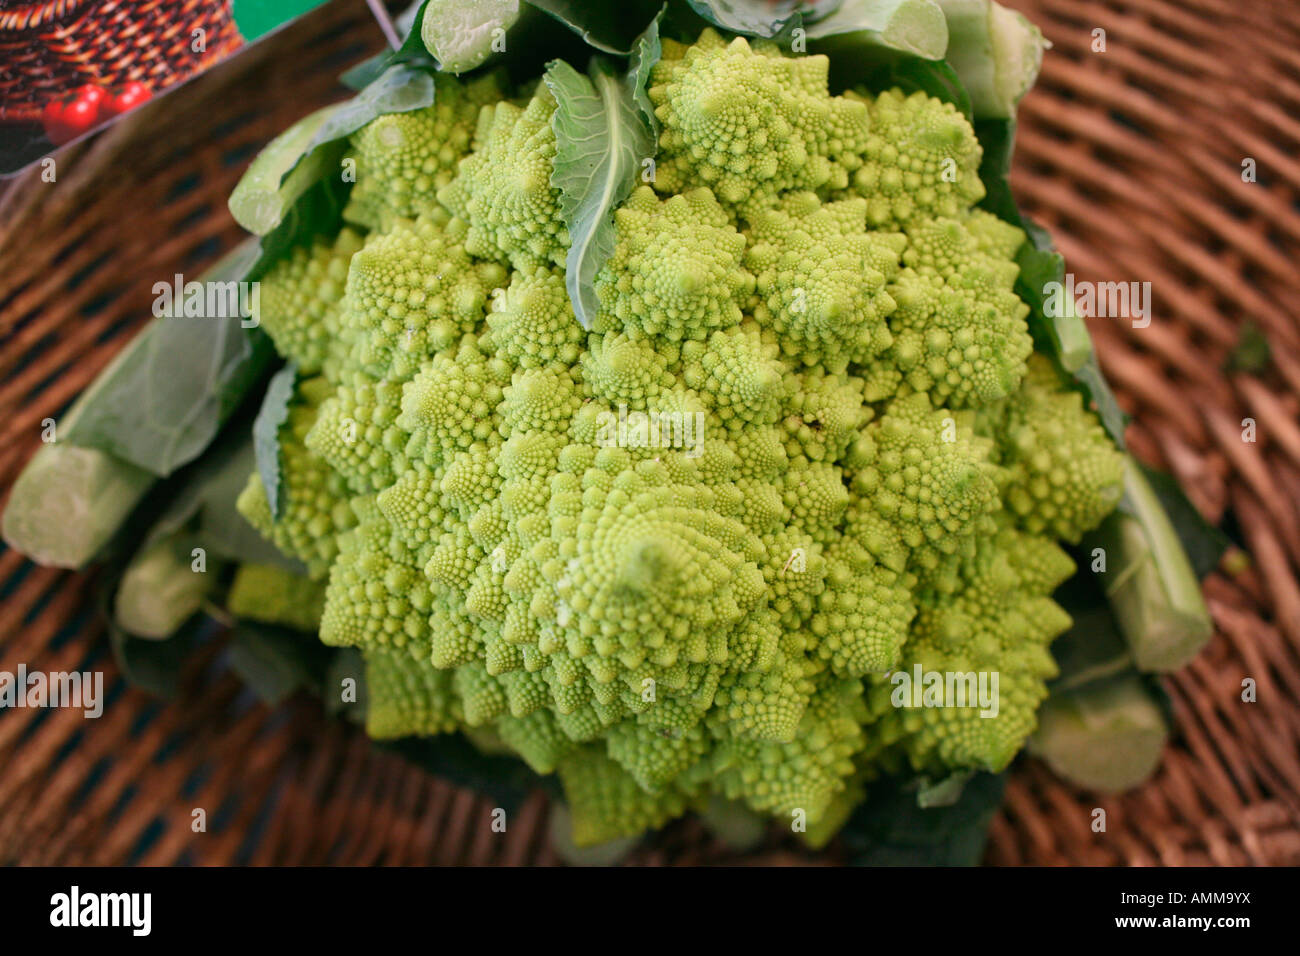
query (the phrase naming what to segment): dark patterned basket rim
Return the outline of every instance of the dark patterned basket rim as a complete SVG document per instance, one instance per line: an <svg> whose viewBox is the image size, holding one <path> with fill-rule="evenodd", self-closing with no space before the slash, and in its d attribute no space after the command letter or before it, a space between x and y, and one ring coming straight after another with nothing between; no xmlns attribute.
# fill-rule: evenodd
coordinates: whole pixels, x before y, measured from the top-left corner
<svg viewBox="0 0 1300 956"><path fill-rule="evenodd" d="M25 32L45 27L59 26L73 15L85 12L86 0L39 0L39 2L21 4L16 9L0 11L0 32ZM107 4L116 4L118 0L107 0Z"/></svg>

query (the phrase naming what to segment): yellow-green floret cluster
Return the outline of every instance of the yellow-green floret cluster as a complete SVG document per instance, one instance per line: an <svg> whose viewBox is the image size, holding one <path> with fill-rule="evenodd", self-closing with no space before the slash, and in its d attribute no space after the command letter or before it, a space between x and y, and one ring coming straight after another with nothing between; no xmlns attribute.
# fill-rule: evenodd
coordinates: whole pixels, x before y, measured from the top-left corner
<svg viewBox="0 0 1300 956"><path fill-rule="evenodd" d="M379 738L470 730L563 782L580 844L657 826L714 796L736 799L825 840L882 771L1002 770L1023 745L1055 669L1047 646L1070 622L1049 596L1073 568L1057 541L1075 542L1117 503L1121 459L1096 419L1032 349L1025 305L1014 292L1021 232L978 209L980 145L962 114L923 93L828 93L826 60L707 32L691 47L667 41L648 88L661 127L653 184L639 186L615 213L616 248L593 280L599 308L589 333L577 323L565 286L566 231L552 177L555 99L543 84L515 98L496 78L463 85L440 76L433 108L376 120L351 137L357 177L341 234L288 255L265 277L260 322L303 374L282 435L282 510L275 521L256 475L239 503L247 518L327 586L318 630L325 644L360 648L368 664L368 731ZM980 701L936 708L920 693L897 694L897 675L931 671L998 674L997 716L981 716Z"/></svg>

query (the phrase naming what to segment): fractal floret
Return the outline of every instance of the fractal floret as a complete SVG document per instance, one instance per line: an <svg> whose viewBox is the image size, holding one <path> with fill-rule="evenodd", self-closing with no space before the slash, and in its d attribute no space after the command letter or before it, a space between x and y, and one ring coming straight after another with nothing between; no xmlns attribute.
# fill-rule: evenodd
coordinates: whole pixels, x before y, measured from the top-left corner
<svg viewBox="0 0 1300 956"><path fill-rule="evenodd" d="M564 785L578 843L595 843L657 826L716 797L744 802L819 841L828 838L879 774L1003 770L1030 735L1055 667L1048 646L1070 623L1050 594L1074 569L1058 542L1075 543L1116 505L1122 460L1094 415L1033 349L1015 259L1025 235L979 208L981 147L963 113L925 93L829 91L827 58L706 32L690 46L667 40L646 88L659 128L654 181L640 183L613 214L615 245L590 282L597 310L585 330L565 287L570 238L553 172L556 99L542 82L515 91L500 77L463 83L440 75L432 108L377 119L351 136L357 174L341 232L287 254L265 276L260 321L300 376L283 429L278 518L257 475L239 502L248 519L325 588L318 633L327 645L357 647L367 662L368 732L380 738L460 732L514 754ZM898 679L932 672L997 675L998 700L933 707L920 686L900 693Z"/></svg>

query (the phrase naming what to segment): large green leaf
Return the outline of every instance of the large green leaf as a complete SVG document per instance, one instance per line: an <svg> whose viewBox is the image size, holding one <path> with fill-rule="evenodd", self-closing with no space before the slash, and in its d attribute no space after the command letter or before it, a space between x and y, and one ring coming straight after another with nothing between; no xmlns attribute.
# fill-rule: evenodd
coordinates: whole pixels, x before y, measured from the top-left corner
<svg viewBox="0 0 1300 956"><path fill-rule="evenodd" d="M935 0L847 0L837 11L807 26L808 52L830 58L830 83L833 92L852 87L864 87L873 93L896 87L907 93L919 91L952 104L969 118L973 116L969 96L955 70L942 58L948 42L947 22Z"/></svg>
<svg viewBox="0 0 1300 956"><path fill-rule="evenodd" d="M196 280L204 294L192 297L193 283L183 284L180 303L170 303L193 314L159 316L102 372L78 403L78 411L64 427L59 439L81 447L96 448L163 478L200 455L264 371L273 354L269 340L259 332L244 328L239 314L226 315L239 297L229 298L257 253L256 242L242 244ZM156 284L156 296L174 298L175 281Z"/></svg>
<svg viewBox="0 0 1300 956"><path fill-rule="evenodd" d="M578 320L584 328L590 328L598 306L593 286L596 273L613 252L615 244L614 209L631 193L643 161L654 156L657 136L654 115L643 89L650 70L660 55L657 17L638 41L626 73L618 72L610 59L594 57L587 77L562 60L552 61L543 78L558 103L552 120L558 146L551 183L560 190L561 210L571 241L566 260L566 286Z"/></svg>
<svg viewBox="0 0 1300 956"><path fill-rule="evenodd" d="M1133 663L1113 613L1095 575L1087 569L1090 555L1085 552L1078 557L1083 569L1055 591L1053 598L1070 616L1072 623L1070 628L1051 644L1051 653L1059 668L1059 674L1051 684L1052 691L1069 689L1132 669Z"/></svg>
<svg viewBox="0 0 1300 956"><path fill-rule="evenodd" d="M335 651L321 644L316 636L253 621L241 620L234 629L228 653L231 667L265 703L271 706L278 705L301 687L319 696L322 692Z"/></svg>
<svg viewBox="0 0 1300 956"><path fill-rule="evenodd" d="M263 484L273 519L278 519L281 511L281 496L279 492L282 473L282 459L278 432L287 419L297 377L296 363L290 362L277 372L270 381L252 429L254 451L257 469Z"/></svg>
<svg viewBox="0 0 1300 956"><path fill-rule="evenodd" d="M307 573L302 563L284 555L251 526L236 508L236 501L256 465L249 414L242 413L223 430L220 437L199 459L177 475L159 494L160 501L170 499L150 526L141 546L145 547L185 529L194 537L194 543L207 549L211 555L234 561L277 565L298 573Z"/></svg>
<svg viewBox="0 0 1300 956"><path fill-rule="evenodd" d="M544 786L548 778L540 778L521 760L507 756L483 753L461 734L451 734L432 737L407 737L392 741L378 741L374 746L396 753L427 772L490 797L496 805L508 811L515 809L534 791Z"/></svg>
<svg viewBox="0 0 1300 956"><path fill-rule="evenodd" d="M305 564L285 555L254 528L236 508L236 502L256 464L251 436L245 431L240 447L207 478L200 492L195 531L198 543L219 557L243 563L272 564L300 574L306 574Z"/></svg>
<svg viewBox="0 0 1300 956"><path fill-rule="evenodd" d="M517 806L535 789L548 786L548 778L540 778L520 760L513 757L484 753L460 733L427 737L408 737L373 743L378 748L396 753L425 771L492 797L505 809L510 810ZM326 666L323 678L323 706L328 714L338 716L364 727L368 694L365 678L365 661L359 650L350 647L338 649ZM343 680L354 680L357 693L356 702L342 702L341 689Z"/></svg>
<svg viewBox="0 0 1300 956"><path fill-rule="evenodd" d="M365 677L365 660L359 649L352 647L345 647L337 649L328 666L322 691L322 705L326 713L364 727L368 701ZM346 702L343 698L344 680L353 680L356 691L356 700Z"/></svg>
<svg viewBox="0 0 1300 956"><path fill-rule="evenodd" d="M325 177L343 180L341 161L350 135L380 115L409 111L433 105L434 85L428 66L391 61L352 98L314 111L271 141L255 158L231 194L228 205L236 221L253 234L265 236L281 225L304 194Z"/></svg>
<svg viewBox="0 0 1300 956"><path fill-rule="evenodd" d="M701 17L713 25L732 32L762 38L773 38L802 23L801 4L798 0L774 0L770 3L763 0L688 0L690 7Z"/></svg>
<svg viewBox="0 0 1300 956"><path fill-rule="evenodd" d="M920 92L952 104L967 117L971 117L971 105L967 94L956 73L945 61L924 59L895 50L880 48L864 49L851 34L812 42L810 52L830 55L830 83L833 90L841 90L852 87L864 87L873 93L897 87L905 93Z"/></svg>
<svg viewBox="0 0 1300 956"><path fill-rule="evenodd" d="M402 12L393 22L402 42L396 50L387 49L353 66L340 75L339 80L344 86L359 92L385 72L387 68L398 62L414 65L423 63L436 68L437 63L422 43L420 25L427 0L418 0Z"/></svg>
<svg viewBox="0 0 1300 956"><path fill-rule="evenodd" d="M594 2L590 0L528 0L531 5L543 11L568 27L594 49L611 54L624 55L634 53L647 25L660 7L662 0L627 0L623 2Z"/></svg>
<svg viewBox="0 0 1300 956"><path fill-rule="evenodd" d="M170 638L162 641L142 639L128 634L110 618L107 626L111 651L118 667L129 684L152 695L167 699L174 697L181 686L186 666L202 641L210 637L216 629L215 623L202 615L197 615ZM116 588L111 586L109 593L115 592Z"/></svg>
<svg viewBox="0 0 1300 956"><path fill-rule="evenodd" d="M852 68L848 60L860 61L875 51L893 51L909 57L937 60L943 57L948 39L947 25L942 11L935 0L834 0L818 4L787 0L686 0L701 23L750 37L770 39L787 46L797 39L822 42L809 44L809 52L826 53L841 60L840 66ZM682 25L683 32L689 32L689 20L674 9L674 21ZM883 65L877 60L871 68Z"/></svg>
<svg viewBox="0 0 1300 956"><path fill-rule="evenodd" d="M845 0L836 10L815 21L805 15L807 37L811 40L839 37L864 49L873 47L889 50L929 60L938 60L944 57L949 41L948 25L942 9L934 0Z"/></svg>
<svg viewBox="0 0 1300 956"><path fill-rule="evenodd" d="M458 75L479 66L491 56L498 41L520 19L521 0L480 0L472 5L456 0L430 0L422 7L420 37L425 47L439 64L440 69Z"/></svg>
<svg viewBox="0 0 1300 956"><path fill-rule="evenodd" d="M947 805L924 807L919 805L916 783L891 777L871 782L866 800L855 811L841 833L853 866L975 866L981 861L987 840L988 827L1001 801L1005 783L1004 776L979 772L966 781L959 797Z"/></svg>

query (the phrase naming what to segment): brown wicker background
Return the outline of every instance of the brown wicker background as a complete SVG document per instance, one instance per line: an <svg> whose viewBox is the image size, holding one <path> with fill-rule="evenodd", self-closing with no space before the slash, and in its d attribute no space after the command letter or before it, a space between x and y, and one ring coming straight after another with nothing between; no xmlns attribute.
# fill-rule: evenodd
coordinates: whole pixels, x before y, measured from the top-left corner
<svg viewBox="0 0 1300 956"><path fill-rule="evenodd" d="M1039 86L1024 103L1013 185L1027 210L1050 227L1079 279L1152 281L1155 318L1146 330L1104 320L1093 325L1104 368L1135 421L1128 435L1139 456L1175 473L1205 516L1237 528L1253 559L1244 571L1214 573L1205 586L1218 634L1199 660L1166 681L1181 728L1154 780L1122 797L1098 797L1068 787L1032 759L1017 766L993 830L987 861L997 864L1300 864L1300 321L1300 160L1300 10L1285 0L1014 0L1053 40ZM511 819L507 835L491 833L488 802L371 749L361 734L327 719L305 698L274 711L253 702L210 650L184 702L163 705L126 686L114 667L91 603L92 575L38 569L10 551L0 555L0 669L105 669L110 701L100 721L85 721L77 711L9 711L0 716L0 863L550 863L545 799L539 794ZM84 386L144 320L154 278L198 270L239 238L223 201L256 148L299 116L341 94L337 71L383 43L361 0L336 0L296 26L59 158L57 184L28 175L0 193L0 479L5 490L38 443L39 425ZM690 822L676 824L636 853L636 862L793 862L812 858L779 839L746 858L729 855ZM1273 365L1257 379L1223 371L1248 321L1272 346ZM192 808L208 810L208 833L190 832ZM1092 833L1089 812L1107 808L1108 833ZM1258 443L1241 442L1241 419L1258 421ZM1244 676L1258 682L1258 703L1239 700ZM1258 183L1241 181L1244 158L1257 161ZM1095 28L1106 30L1106 52L1092 52Z"/></svg>

